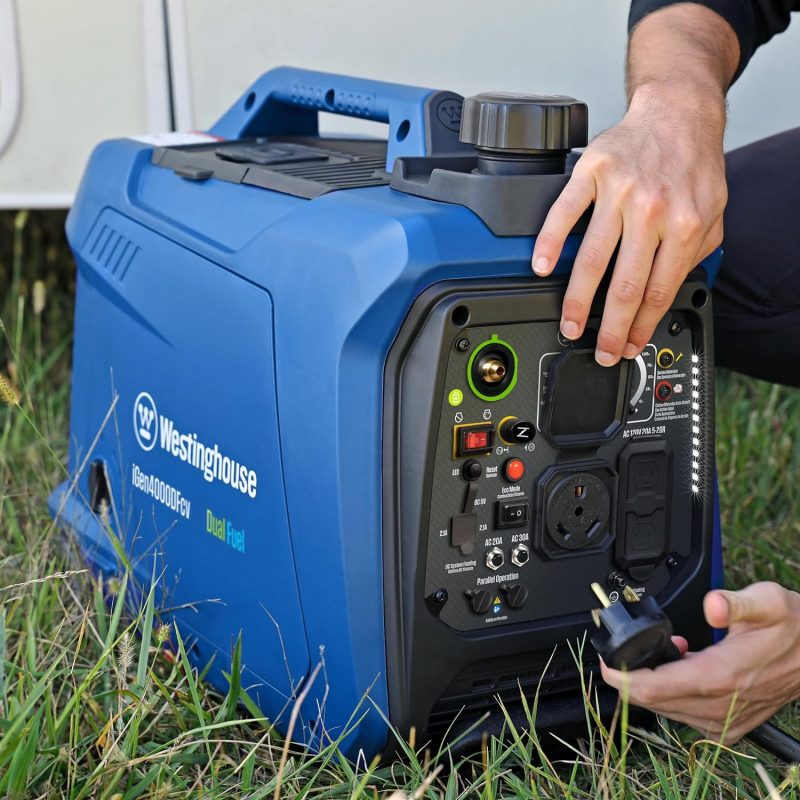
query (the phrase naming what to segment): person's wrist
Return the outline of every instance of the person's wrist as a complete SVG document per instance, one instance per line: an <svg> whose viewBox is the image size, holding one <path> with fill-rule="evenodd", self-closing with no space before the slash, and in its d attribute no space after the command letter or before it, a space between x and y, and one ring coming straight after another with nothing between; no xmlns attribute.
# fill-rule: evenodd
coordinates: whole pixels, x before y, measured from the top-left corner
<svg viewBox="0 0 800 800"><path fill-rule="evenodd" d="M712 79L689 74L685 76L654 79L631 85L630 90L629 108L669 103L675 111L683 107L707 109L711 113L720 114L724 119L725 103L725 94L721 86Z"/></svg>
<svg viewBox="0 0 800 800"><path fill-rule="evenodd" d="M673 125L682 121L689 123L693 129L699 125L706 132L721 143L726 123L726 107L725 94L721 87L712 80L690 77L676 77L649 81L638 84L632 88L626 116L632 118L650 118L660 120Z"/></svg>

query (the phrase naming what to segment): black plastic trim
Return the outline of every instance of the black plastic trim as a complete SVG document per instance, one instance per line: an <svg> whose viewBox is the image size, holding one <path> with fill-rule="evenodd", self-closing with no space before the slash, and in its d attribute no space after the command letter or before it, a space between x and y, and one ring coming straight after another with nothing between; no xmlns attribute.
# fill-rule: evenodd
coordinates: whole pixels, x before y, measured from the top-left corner
<svg viewBox="0 0 800 800"><path fill-rule="evenodd" d="M390 185L395 190L425 198L464 206L472 211L498 236L534 235L539 233L548 212L569 180L570 173L499 175L478 172L478 157L473 151L473 155L429 157L404 157L395 160ZM584 233L591 214L588 210L573 229L573 233Z"/></svg>

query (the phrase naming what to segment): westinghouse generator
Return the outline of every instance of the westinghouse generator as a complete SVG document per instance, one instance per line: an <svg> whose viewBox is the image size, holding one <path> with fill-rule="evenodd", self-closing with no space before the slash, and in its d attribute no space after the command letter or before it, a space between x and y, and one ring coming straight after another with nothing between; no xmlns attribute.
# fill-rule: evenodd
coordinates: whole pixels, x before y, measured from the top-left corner
<svg viewBox="0 0 800 800"><path fill-rule="evenodd" d="M51 511L77 536L86 558L101 572L121 569L107 526L122 541L137 584L148 588L155 573L162 618L175 621L199 668L214 660L207 679L225 691L236 638L242 633L243 685L265 714L285 729L289 708L320 662L294 737L313 746L341 737L346 754L376 753L391 745L390 723L421 742L468 729L489 710L481 731L499 717L498 696L511 708L539 689L539 722L556 728L584 720L579 669L566 643L584 635L597 602L589 585L599 582L615 600L626 586L657 599L695 649L710 642L700 603L714 579L713 393L712 334L707 268L692 273L641 356L612 368L597 367L593 354L603 297L598 297L585 337L574 343L559 337L560 304L581 231L570 237L554 278L537 279L529 271L533 240L587 136L587 106L568 97L485 94L465 99L452 93L283 68L264 74L209 132L189 142L122 139L101 144L92 157L66 227L78 266L69 480L52 494ZM388 123L387 139L320 137L316 123L320 110Z"/></svg>

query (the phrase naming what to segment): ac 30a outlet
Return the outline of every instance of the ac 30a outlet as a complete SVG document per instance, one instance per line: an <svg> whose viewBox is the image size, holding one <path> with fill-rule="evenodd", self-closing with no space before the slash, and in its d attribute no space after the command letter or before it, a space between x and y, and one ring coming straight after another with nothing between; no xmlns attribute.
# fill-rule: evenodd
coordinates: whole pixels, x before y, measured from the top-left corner
<svg viewBox="0 0 800 800"><path fill-rule="evenodd" d="M601 549L607 541L610 534L609 525L612 513L612 498L616 476L609 467L596 465L589 470L585 467L567 468L554 468L545 472L539 480L539 506L542 510L538 547L553 558L567 557L591 550Z"/></svg>

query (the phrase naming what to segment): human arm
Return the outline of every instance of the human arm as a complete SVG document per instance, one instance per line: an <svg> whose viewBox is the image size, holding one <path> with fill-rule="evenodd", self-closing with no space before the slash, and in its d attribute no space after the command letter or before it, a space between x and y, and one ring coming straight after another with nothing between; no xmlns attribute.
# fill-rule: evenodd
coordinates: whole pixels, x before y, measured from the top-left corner
<svg viewBox="0 0 800 800"><path fill-rule="evenodd" d="M722 214L727 199L722 145L725 122L725 92L739 64L739 41L731 25L716 12L697 4L683 3L652 12L637 25L631 37L627 62L629 107L622 122L594 139L576 165L571 180L549 212L535 245L532 261L536 275L549 275L555 266L567 235L591 202L595 208L575 261L563 306L561 329L566 338L577 339L583 332L593 298L615 250L619 246L597 342L597 362L614 365L620 357L633 358L645 347L655 326L669 306L686 274L722 241Z"/></svg>

